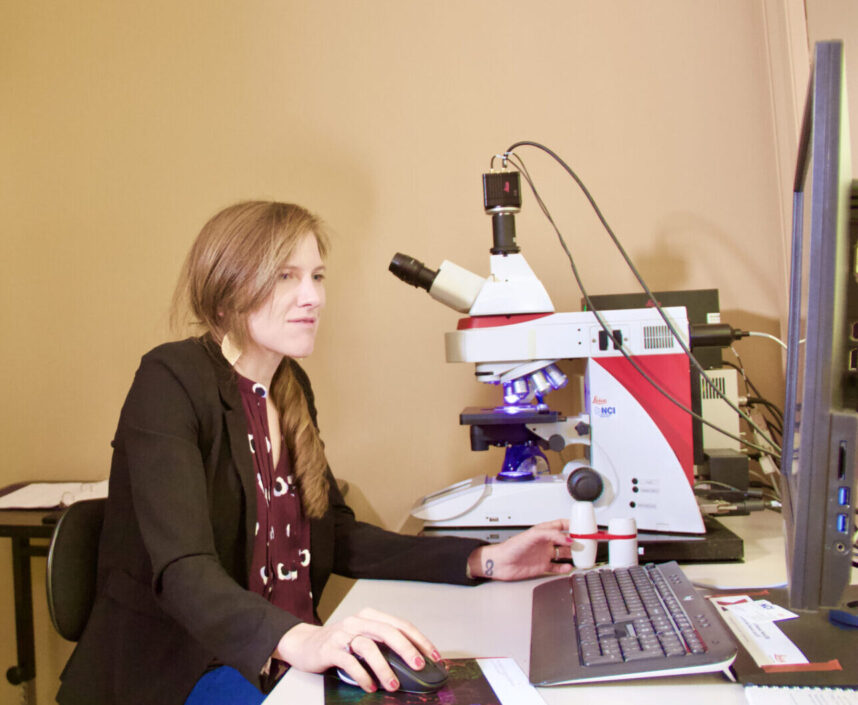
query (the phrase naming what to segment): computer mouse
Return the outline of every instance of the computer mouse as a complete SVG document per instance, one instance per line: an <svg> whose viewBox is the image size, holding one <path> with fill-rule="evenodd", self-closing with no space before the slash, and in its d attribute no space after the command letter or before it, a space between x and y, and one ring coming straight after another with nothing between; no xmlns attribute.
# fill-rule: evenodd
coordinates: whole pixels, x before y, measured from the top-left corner
<svg viewBox="0 0 858 705"><path fill-rule="evenodd" d="M378 642L377 646L390 666L400 684L399 691L411 693L429 693L437 691L447 683L448 675L443 665L427 659L423 669L416 670L409 666L395 651L385 644ZM354 686L358 685L349 675L340 669L337 669L337 676L344 682ZM371 675L379 688L383 689L374 673L361 657L357 656L362 665Z"/></svg>

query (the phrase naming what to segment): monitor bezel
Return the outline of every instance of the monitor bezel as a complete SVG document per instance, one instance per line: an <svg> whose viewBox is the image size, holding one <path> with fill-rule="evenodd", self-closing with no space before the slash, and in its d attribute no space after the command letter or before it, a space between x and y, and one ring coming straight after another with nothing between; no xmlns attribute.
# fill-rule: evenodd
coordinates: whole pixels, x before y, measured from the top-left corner
<svg viewBox="0 0 858 705"><path fill-rule="evenodd" d="M797 610L837 605L851 577L856 446L858 442L858 415L844 387L854 383L855 371L849 369L850 322L847 317L849 296L855 297L853 250L849 241L849 169L843 46L841 42L821 42L816 45L799 146L794 185L789 319L782 474L783 506L790 603ZM804 354L800 354L803 248L808 246L807 307ZM838 515L848 515L848 532L838 531ZM807 180L811 180L809 221L805 220ZM800 419L798 452L793 439L799 415ZM848 506L842 506L842 487L848 487Z"/></svg>

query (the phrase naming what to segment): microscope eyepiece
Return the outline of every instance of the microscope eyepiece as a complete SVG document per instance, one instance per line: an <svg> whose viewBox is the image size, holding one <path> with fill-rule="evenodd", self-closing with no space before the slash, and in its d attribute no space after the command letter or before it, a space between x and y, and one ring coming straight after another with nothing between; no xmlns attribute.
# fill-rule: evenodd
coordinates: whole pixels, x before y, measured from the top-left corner
<svg viewBox="0 0 858 705"><path fill-rule="evenodd" d="M412 257L401 253L396 253L390 262L389 269L393 274L403 281L416 287L429 291L438 273L426 267L423 263Z"/></svg>
<svg viewBox="0 0 858 705"><path fill-rule="evenodd" d="M433 271L414 258L397 252L390 262L389 270L401 280L416 287L424 289L435 299L459 312L467 313L481 290L485 280L477 275L448 261L443 262L437 271Z"/></svg>

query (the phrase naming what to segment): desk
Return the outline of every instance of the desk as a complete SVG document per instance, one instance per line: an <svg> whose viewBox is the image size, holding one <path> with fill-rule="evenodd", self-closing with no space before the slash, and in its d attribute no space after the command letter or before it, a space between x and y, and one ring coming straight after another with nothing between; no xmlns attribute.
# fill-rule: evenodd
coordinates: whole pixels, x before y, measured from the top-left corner
<svg viewBox="0 0 858 705"><path fill-rule="evenodd" d="M529 654L532 589L541 581L554 577L512 583L490 582L474 587L377 580L359 580L332 614L331 620L341 619L366 606L374 606L413 622L428 635L445 657L512 656L526 674L529 669ZM598 702L602 705L635 703L662 705L666 702L692 702L696 705L745 705L743 686L727 682L719 673L603 684L564 686L538 689L547 705L560 705L585 702ZM721 588L782 585L786 579L780 516L772 512L761 512L744 517L727 517L721 521L745 540L745 562L730 564L697 564L684 566L685 573L696 583ZM300 702L304 705L322 705L322 676L300 672L292 669L265 700L265 705L283 705Z"/></svg>
<svg viewBox="0 0 858 705"><path fill-rule="evenodd" d="M12 542L12 560L15 607L15 631L17 643L17 655L18 663L7 670L6 677L12 685L22 685L24 689L23 702L35 702L34 692L35 672L35 657L31 571L30 558L37 556L47 556L49 546L45 543L31 544L32 539L50 539L53 533L55 522L45 524L44 519L56 513L40 510L0 510L0 537L9 537Z"/></svg>

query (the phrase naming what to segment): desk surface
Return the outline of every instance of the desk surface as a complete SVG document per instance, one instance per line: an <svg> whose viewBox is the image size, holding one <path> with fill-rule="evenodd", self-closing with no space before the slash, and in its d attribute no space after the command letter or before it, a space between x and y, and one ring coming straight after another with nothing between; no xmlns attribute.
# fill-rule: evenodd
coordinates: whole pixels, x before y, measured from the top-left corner
<svg viewBox="0 0 858 705"><path fill-rule="evenodd" d="M62 512L58 510L38 509L11 509L1 508L0 513L0 536L5 537L28 539L33 538L51 538L58 515ZM29 484L24 481L0 488L0 496L6 495Z"/></svg>
<svg viewBox="0 0 858 705"><path fill-rule="evenodd" d="M510 656L528 673L532 590L544 578L514 583L490 582L474 587L377 580L359 580L331 616L331 620L343 618L366 606L373 606L412 621L426 633L446 657ZM540 688L539 692L548 705L597 701L602 705L631 702L654 705L692 699L695 705L744 705L743 686L730 683L719 674L630 681L623 683ZM685 573L696 583L709 587L725 588L784 585L786 577L780 516L769 511L742 517L726 517L722 522L745 539L745 563L697 564L684 566ZM266 700L266 705L281 705L298 702L308 705L323 704L322 677L291 670Z"/></svg>

